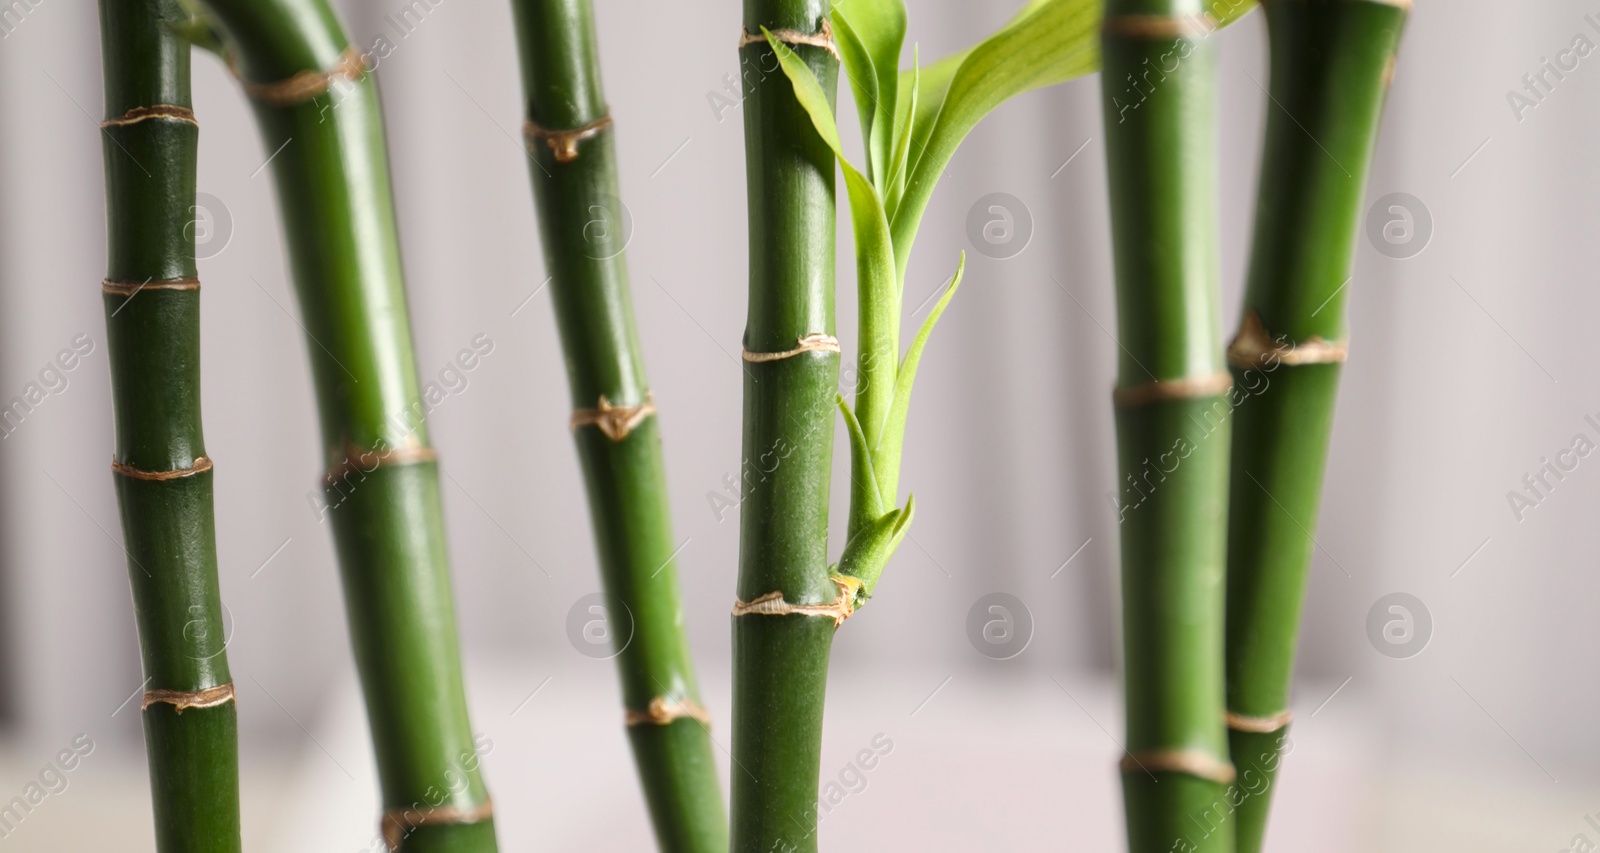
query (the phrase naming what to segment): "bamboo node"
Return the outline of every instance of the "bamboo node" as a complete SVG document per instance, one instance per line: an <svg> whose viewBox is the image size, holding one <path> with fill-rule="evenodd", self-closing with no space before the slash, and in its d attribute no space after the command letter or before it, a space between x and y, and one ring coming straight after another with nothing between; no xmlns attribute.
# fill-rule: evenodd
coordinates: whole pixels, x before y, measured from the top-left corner
<svg viewBox="0 0 1600 853"><path fill-rule="evenodd" d="M153 704L169 704L173 706L176 713L180 714L185 710L193 708L211 708L235 701L234 685L230 682L225 684L196 691L184 691L164 689L148 690L143 695L141 711L146 710Z"/></svg>
<svg viewBox="0 0 1600 853"><path fill-rule="evenodd" d="M1154 380L1137 385L1115 389L1113 395L1114 404L1119 407L1132 407L1156 402L1189 399L1223 394L1230 390L1233 383L1231 374L1225 373L1214 373L1163 380Z"/></svg>
<svg viewBox="0 0 1600 853"><path fill-rule="evenodd" d="M594 137L612 125L613 121L610 115L606 115L577 128L562 130L552 130L541 127L530 118L524 121L523 132L527 144L532 145L540 141L546 143L552 152L557 163L565 164L575 161L578 156L578 142Z"/></svg>
<svg viewBox="0 0 1600 853"><path fill-rule="evenodd" d="M207 455L195 458L192 467L161 471L149 471L113 460L111 467L114 473L133 479L149 481L166 481L184 478L212 470L213 464Z"/></svg>
<svg viewBox="0 0 1600 853"><path fill-rule="evenodd" d="M1120 772L1127 774L1165 772L1180 773L1225 785L1233 782L1236 776L1235 769L1231 763L1219 760L1207 752L1189 749L1158 749L1127 753L1119 764Z"/></svg>
<svg viewBox="0 0 1600 853"><path fill-rule="evenodd" d="M1291 366L1344 363L1349 352L1345 341L1329 341L1319 336L1313 336L1303 341L1279 345L1265 328L1258 314L1253 310L1245 315L1238 333L1227 349L1227 356L1230 366L1241 369L1255 368L1274 369L1280 364Z"/></svg>
<svg viewBox="0 0 1600 853"><path fill-rule="evenodd" d="M149 280L141 282L114 281L107 279L102 281L102 294L109 295L131 297L144 290L197 291L201 285L197 278L184 278L159 281Z"/></svg>
<svg viewBox="0 0 1600 853"><path fill-rule="evenodd" d="M104 120L99 124L102 129L113 127L130 125L149 120L170 120L184 122L198 127L198 122L191 108L167 104L156 105L131 108L119 117Z"/></svg>
<svg viewBox="0 0 1600 853"><path fill-rule="evenodd" d="M652 394L648 392L643 403L632 406L619 406L611 404L605 395L600 395L596 409L575 409L569 420L569 428L575 431L582 426L594 425L608 438L614 442L622 441L645 420L656 413Z"/></svg>
<svg viewBox="0 0 1600 853"><path fill-rule="evenodd" d="M790 358L809 351L840 353L840 344L836 337L823 333L813 333L797 339L797 346L792 349L779 352L765 353L757 353L744 349L741 354L744 361L754 363L765 363Z"/></svg>
<svg viewBox="0 0 1600 853"><path fill-rule="evenodd" d="M1181 15L1135 14L1108 16L1103 22L1102 31L1109 34L1153 40L1178 39L1193 39L1205 37L1218 28L1216 20L1207 13Z"/></svg>
<svg viewBox="0 0 1600 853"><path fill-rule="evenodd" d="M275 106L292 106L309 101L323 94L337 81L341 79L351 82L359 82L367 71L364 57L356 47L350 45L342 52L339 61L329 70L303 70L286 79L267 83L257 83L241 80L245 92L253 99Z"/></svg>
<svg viewBox="0 0 1600 853"><path fill-rule="evenodd" d="M625 721L626 726L651 725L664 726L680 719L693 719L706 726L710 726L710 716L708 711L690 698L682 697L672 699L662 696L651 698L646 711L626 710Z"/></svg>
<svg viewBox="0 0 1600 853"><path fill-rule="evenodd" d="M730 614L735 617L750 615L785 616L789 615L824 616L833 619L836 628L853 614L855 597L862 584L858 578L835 575L829 578L839 589L839 596L831 604L793 604L786 601L781 590L770 592L748 602L737 599Z"/></svg>
<svg viewBox="0 0 1600 853"><path fill-rule="evenodd" d="M794 46L804 45L822 48L832 55L837 61L842 59L833 39L831 24L827 17L822 17L818 32L813 34L793 29L768 30L777 41ZM766 36L759 33L753 34L742 27L738 47L741 49L752 44L767 44Z"/></svg>
<svg viewBox="0 0 1600 853"><path fill-rule="evenodd" d="M414 830L426 826L460 825L477 823L493 817L493 802L487 800L480 805L464 808L451 805L421 806L386 809L380 820L380 830L386 846L391 853L400 849L404 841Z"/></svg>
<svg viewBox="0 0 1600 853"><path fill-rule="evenodd" d="M1293 716L1292 711L1286 710L1279 713L1264 717L1248 716L1228 711L1225 716L1227 727L1235 731L1264 734L1276 732L1288 726L1292 720Z"/></svg>
<svg viewBox="0 0 1600 853"><path fill-rule="evenodd" d="M431 447L413 443L402 447L365 449L348 442L344 448L344 457L334 461L324 476L325 482L331 485L348 476L358 473L370 473L380 467L437 462L437 454Z"/></svg>

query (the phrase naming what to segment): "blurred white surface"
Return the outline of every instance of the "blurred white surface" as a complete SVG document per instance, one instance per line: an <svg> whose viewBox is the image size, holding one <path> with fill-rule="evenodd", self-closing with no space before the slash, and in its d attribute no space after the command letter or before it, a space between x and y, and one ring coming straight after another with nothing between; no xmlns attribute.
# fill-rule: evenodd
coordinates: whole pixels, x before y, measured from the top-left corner
<svg viewBox="0 0 1600 853"><path fill-rule="evenodd" d="M1600 647L1600 624L1579 604L1600 600L1600 477L1581 467L1518 521L1505 497L1600 411L1593 318L1598 316L1600 72L1585 63L1518 120L1505 94L1591 26L1576 0L1517 7L1473 1L1419 4L1406 36L1368 196L1407 192L1429 207L1435 227L1424 252L1398 261L1361 242L1350 287L1353 356L1345 374L1303 633L1296 705L1307 710L1351 679L1304 731L1276 813L1281 850L1561 850L1600 808L1600 677L1585 651ZM913 306L950 274L975 200L1006 191L1029 206L1036 230L1026 250L1004 262L969 252L968 279L927 352L908 436L905 487L918 495L919 520L870 609L839 638L826 768L881 730L898 744L864 793L822 824L832 850L924 838L934 849L1115 849L1114 711L1116 525L1103 494L1115 485L1109 397L1115 354L1097 83L1092 78L1024 97L1000 110L967 140L931 204L908 281ZM646 835L604 665L577 671L562 625L570 605L598 587L555 336L544 281L519 133L521 102L507 4L442 1L406 36L389 21L401 0L342 2L353 43L396 42L381 68L421 372L431 376L477 333L498 347L430 420L442 460L463 641L474 668L475 719L506 742L489 763L508 849L636 849ZM219 535L246 752L246 818L254 844L341 851L370 835L374 803L331 547L307 501L319 458L307 367L261 147L248 108L216 60L196 57L194 99L203 125L200 188L229 213L202 260L206 428L217 470ZM667 448L688 623L711 696L724 696L737 520L717 517L707 497L739 470L739 342L744 320L745 229L741 122L707 101L734 69L734 3L641 4L599 0L603 61L634 232L629 252L638 316ZM110 714L140 683L110 474L111 419L103 348L0 445L0 567L4 678L17 707L0 772L8 795L78 731L102 744L71 785L1 846L32 850L149 848L140 733L133 714ZM74 335L104 338L97 284L104 271L98 36L93 3L44 0L0 44L0 403L16 395ZM1244 267L1266 81L1258 14L1221 34L1224 325L1231 332ZM996 590L1020 597L1036 622L1028 653L1002 666L973 653L963 627L973 602ZM967 43L1008 16L1014 2L945 4L911 2L912 38L929 58ZM1365 633L1369 609L1389 592L1415 594L1432 613L1434 633L1423 654L1401 661L1378 654ZM849 229L840 227L840 338L854 340ZM504 719L540 678L569 668L514 720ZM1049 682L1071 672L1095 721ZM913 720L902 715L947 675L951 684ZM308 730L349 770L353 783L309 740Z"/></svg>

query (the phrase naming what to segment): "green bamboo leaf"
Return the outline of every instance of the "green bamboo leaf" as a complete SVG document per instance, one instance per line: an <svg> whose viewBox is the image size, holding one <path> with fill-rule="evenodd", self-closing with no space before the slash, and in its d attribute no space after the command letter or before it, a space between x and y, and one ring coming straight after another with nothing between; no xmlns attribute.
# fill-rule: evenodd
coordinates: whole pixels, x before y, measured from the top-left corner
<svg viewBox="0 0 1600 853"><path fill-rule="evenodd" d="M879 494L894 496L897 492L898 478L905 427L907 419L912 388L922 353L936 324L960 285L964 273L965 253L962 252L950 286L937 302L910 345L898 371L892 406L883 430L883 437L874 450L874 466L879 475Z"/></svg>
<svg viewBox="0 0 1600 853"><path fill-rule="evenodd" d="M1098 40L1101 11L1100 0L1046 0L1028 7L1008 25L967 53L950 73L950 59L935 64L924 78L924 87L937 86L941 77L951 73L940 104L922 108L937 111L913 140L913 163L893 227L897 252L907 253L936 182L962 140L981 118L1008 99L1029 90L1058 83L1094 71L1098 65Z"/></svg>
<svg viewBox="0 0 1600 853"><path fill-rule="evenodd" d="M839 574L861 580L861 586L853 606L859 607L869 598L890 558L903 540L914 517L915 504L913 495L908 500L905 508L893 510L875 519L849 539L841 556L838 566Z"/></svg>
<svg viewBox="0 0 1600 853"><path fill-rule="evenodd" d="M856 101L867 151L869 172L875 186L881 189L887 186L895 141L894 126L898 101L899 63L906 27L906 13L902 0L838 0L831 15L835 30L843 37L839 41L844 70L849 78ZM847 41L853 46L849 51L844 48Z"/></svg>
<svg viewBox="0 0 1600 853"><path fill-rule="evenodd" d="M905 260L936 182L961 142L982 117L1007 100L1019 94L1085 75L1099 69L1099 30L1103 10L1101 0L1031 0L1005 27L969 50L949 56L924 69L918 86L919 106L913 124L911 164L904 195L897 200L892 227L897 256ZM1255 6L1255 0L1216 0L1206 11L1218 28L1238 19Z"/></svg>
<svg viewBox="0 0 1600 853"><path fill-rule="evenodd" d="M790 48L763 30L796 94L820 136L834 152L844 174L851 211L856 254L859 307L860 347L858 358L859 382L855 412L870 448L881 443L881 430L889 415L895 390L899 352L899 286L888 221L880 197L872 185L845 157L827 98L812 71Z"/></svg>
<svg viewBox="0 0 1600 853"><path fill-rule="evenodd" d="M850 517L848 527L849 534L853 536L873 520L883 515L883 500L879 492L868 443L858 421L842 395L837 395L837 404L844 417L850 441L851 461L851 486Z"/></svg>
<svg viewBox="0 0 1600 853"><path fill-rule="evenodd" d="M919 102L920 69L917 68L918 50L913 47L913 66L910 73L909 97L903 99L897 110L894 138L895 151L891 167L885 198L885 210L891 222L903 193L915 119ZM903 280L899 283L903 290Z"/></svg>

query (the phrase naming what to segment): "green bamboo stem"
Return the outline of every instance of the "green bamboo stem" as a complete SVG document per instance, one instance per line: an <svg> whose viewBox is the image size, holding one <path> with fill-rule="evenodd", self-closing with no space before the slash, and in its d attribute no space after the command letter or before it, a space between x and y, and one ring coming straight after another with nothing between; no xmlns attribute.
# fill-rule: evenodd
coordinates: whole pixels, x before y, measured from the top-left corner
<svg viewBox="0 0 1600 853"><path fill-rule="evenodd" d="M108 271L103 288L116 425L113 463L146 681L142 703L158 850L164 853L236 853L241 850L236 709L228 664L217 568L211 463L204 448L200 403L198 282L191 222L195 194L198 127L190 107L190 47L169 28L185 16L176 0L104 0L100 3L106 111L104 154L107 193Z"/></svg>
<svg viewBox="0 0 1600 853"><path fill-rule="evenodd" d="M1309 566L1340 371L1345 356L1347 279L1359 230L1363 195L1388 81L1408 4L1375 0L1264 0L1271 54L1271 89L1252 253L1241 330L1228 354L1237 386L1256 395L1237 409L1233 437L1228 563L1227 692L1232 754L1251 796L1239 804L1237 849L1242 853L1260 852L1283 743L1288 735L1288 702L1298 626Z"/></svg>
<svg viewBox="0 0 1600 853"><path fill-rule="evenodd" d="M749 221L749 302L745 338L743 459L761 475L741 504L741 540L737 598L740 603L733 618L734 682L731 835L735 853L809 853L816 850L816 817L824 693L835 620L819 613L785 611L784 604L827 608L842 596L828 571L828 507L839 356L834 334L835 206L835 158L782 74L746 75L744 110ZM771 69L778 65L760 30L816 35L829 11L828 0L745 0L741 67ZM791 46L816 75L831 104L837 87L838 60L825 47L798 43Z"/></svg>
<svg viewBox="0 0 1600 853"><path fill-rule="evenodd" d="M1121 511L1122 584L1127 737L1121 765L1131 853L1233 850L1227 793L1232 776L1223 717L1223 577L1228 445L1226 420L1215 426L1217 408L1226 413L1228 381L1216 328L1218 279L1215 182L1214 45L1206 42L1199 0L1109 0L1103 32L1103 88L1121 355L1115 399L1120 472L1134 488ZM1130 108L1130 79L1143 99ZM1145 78L1153 65L1165 73Z"/></svg>
<svg viewBox="0 0 1600 853"><path fill-rule="evenodd" d="M411 342L383 129L375 88L325 0L202 0L221 26L230 57L252 100L271 161L318 395L328 475L322 516L331 522L341 566L347 612L375 747L384 809L379 825L390 847L413 853L485 853L496 849L491 808L467 711L444 534L437 465L429 445Z"/></svg>
<svg viewBox="0 0 1600 853"><path fill-rule="evenodd" d="M635 326L622 239L612 124L602 89L592 9L590 0L514 0L521 52L532 177L550 283L574 407L575 438L584 472L605 590L631 613L633 633L617 657L630 740L661 850L688 853L724 853L728 847L728 830L708 726L683 629L661 443Z"/></svg>

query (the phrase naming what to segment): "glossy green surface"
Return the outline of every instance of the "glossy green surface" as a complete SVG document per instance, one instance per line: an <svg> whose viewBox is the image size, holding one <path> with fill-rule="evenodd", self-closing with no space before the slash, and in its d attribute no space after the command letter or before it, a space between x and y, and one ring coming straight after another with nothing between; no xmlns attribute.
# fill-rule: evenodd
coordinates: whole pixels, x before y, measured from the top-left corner
<svg viewBox="0 0 1600 853"><path fill-rule="evenodd" d="M197 691L229 684L225 629L217 572L212 471L159 482L114 474L147 690ZM200 412L199 291L156 288L104 297L116 430L114 461L153 473L190 468L205 452ZM105 127L104 156L107 192L108 280L158 284L196 277L192 231L198 127L182 119L162 118ZM172 705L157 702L143 711L157 847L163 853L235 853L241 849L235 703L177 713ZM189 106L189 46L170 32L168 25L184 16L176 0L102 0L100 6L107 119L117 119L136 107ZM68 357L84 355L76 340Z"/></svg>
<svg viewBox="0 0 1600 853"><path fill-rule="evenodd" d="M413 809L437 821L482 807L488 800L466 704L445 541L436 463L415 459L428 445L410 333L382 121L374 81L368 76L356 82L338 78L326 92L298 104L279 106L256 101L256 113L271 162L319 403L325 456L319 468L353 463L355 468L328 485L321 514L332 530L340 561L348 620L375 748L384 809ZM262 84L337 67L349 41L324 0L205 0L245 81ZM431 823L414 829L402 843L406 853L485 853L496 849L491 820L472 824ZM396 450L413 454L378 465L380 456Z"/></svg>
<svg viewBox="0 0 1600 853"><path fill-rule="evenodd" d="M1269 335L1285 350L1315 336L1334 342L1346 339L1345 307L1353 250L1358 238L1367 173L1405 11L1396 5L1362 0L1266 0L1265 9L1271 52L1271 80L1261 177L1244 314L1257 313ZM1267 718L1288 709L1297 633L1310 562L1341 365L1281 365L1234 370L1237 384L1261 388L1238 412L1235 425L1230 511L1227 654L1228 705L1237 714ZM1238 853L1261 851L1272 786L1239 807ZM1234 752L1257 757L1278 736L1233 732Z"/></svg>
<svg viewBox="0 0 1600 853"><path fill-rule="evenodd" d="M578 158L562 164L541 140L530 145L530 168L546 262L574 408L594 409L602 395L611 405L636 406L650 398L636 333L623 245L625 237L613 146L614 130L609 127L578 145ZM627 609L633 630L616 658L626 710L644 714L653 698L701 704L685 632L673 556L680 543L673 537L657 416L652 416L616 442L591 425L574 432L584 472L604 589ZM722 853L727 850L727 822L709 730L697 719L682 717L666 725L642 724L627 728L660 849L677 853ZM528 117L547 131L579 128L608 115L600 79L592 8L589 0L514 0Z"/></svg>
<svg viewBox="0 0 1600 853"><path fill-rule="evenodd" d="M798 338L817 333L834 334L835 221L834 154L816 131L767 43L755 42L739 50L742 69L770 69L770 73L746 73L744 109L749 227L749 302L744 348L766 354L795 348ZM740 561L736 595L745 602L778 590L789 603L830 603L839 593L828 577L828 504L840 355L813 351L777 361L745 364ZM733 619L734 694L731 849L740 853L815 852L823 705L834 622L820 617L748 615ZM824 0L745 0L743 27L756 34L762 27L817 32L830 7ZM838 61L824 49L800 44L794 50L809 65L830 100L837 88Z"/></svg>
<svg viewBox="0 0 1600 853"><path fill-rule="evenodd" d="M1217 333L1218 281L1215 174L1215 45L1205 41L1130 35L1115 29L1112 18L1129 14L1183 15L1199 10L1187 2L1112 1L1107 5L1102 80L1118 310L1119 388L1133 388L1155 380L1202 379L1223 370L1222 345ZM1120 406L1116 413L1119 471L1129 485L1121 512L1122 584L1127 747L1135 757L1153 751L1182 750L1224 765L1228 760L1223 703L1223 611L1228 442L1227 421L1216 426L1206 415L1228 405L1226 394ZM1227 798L1228 786L1179 771L1122 773L1131 853L1222 852L1233 848L1232 820L1199 830L1194 817ZM1173 69L1153 85L1128 86L1154 64Z"/></svg>

